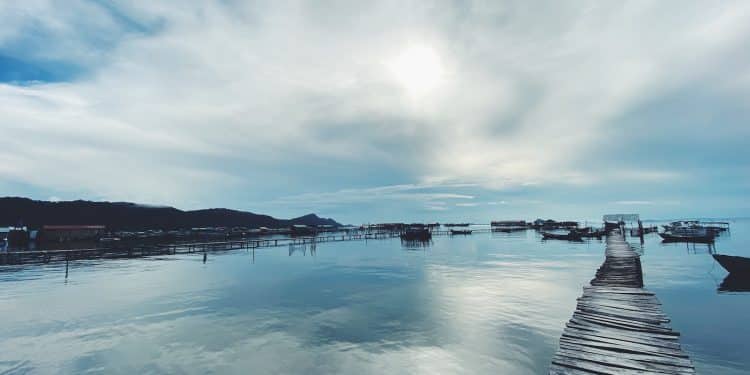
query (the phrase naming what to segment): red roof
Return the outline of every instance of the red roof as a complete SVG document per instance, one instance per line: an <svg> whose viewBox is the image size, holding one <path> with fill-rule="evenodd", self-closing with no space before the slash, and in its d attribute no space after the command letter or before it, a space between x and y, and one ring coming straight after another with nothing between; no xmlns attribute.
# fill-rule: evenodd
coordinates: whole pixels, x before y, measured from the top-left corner
<svg viewBox="0 0 750 375"><path fill-rule="evenodd" d="M43 228L45 230L84 230L101 229L105 229L105 225L44 225Z"/></svg>

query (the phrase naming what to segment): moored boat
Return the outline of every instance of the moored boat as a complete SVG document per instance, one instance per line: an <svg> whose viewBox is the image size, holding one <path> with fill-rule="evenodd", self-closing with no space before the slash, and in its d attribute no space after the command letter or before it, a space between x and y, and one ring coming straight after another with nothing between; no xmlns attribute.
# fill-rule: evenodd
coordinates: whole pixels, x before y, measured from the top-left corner
<svg viewBox="0 0 750 375"><path fill-rule="evenodd" d="M520 231L528 229L528 225L525 220L520 220L516 221L494 221L490 222L492 231L497 232L507 232Z"/></svg>
<svg viewBox="0 0 750 375"><path fill-rule="evenodd" d="M472 230L468 230L450 230L450 234L453 235L468 235L472 234Z"/></svg>
<svg viewBox="0 0 750 375"><path fill-rule="evenodd" d="M750 258L717 254L712 254L713 258L726 270L731 274L736 275L743 275L750 276Z"/></svg>
<svg viewBox="0 0 750 375"><path fill-rule="evenodd" d="M658 233L662 238L664 242L682 242L705 243L713 243L715 238L715 233L707 230L704 228L695 226L693 227L689 227L675 228L670 231L666 231L662 233Z"/></svg>
<svg viewBox="0 0 750 375"><path fill-rule="evenodd" d="M578 241L582 240L582 234L574 231L570 231L569 233L565 234L542 232L543 239L554 239L561 240Z"/></svg>

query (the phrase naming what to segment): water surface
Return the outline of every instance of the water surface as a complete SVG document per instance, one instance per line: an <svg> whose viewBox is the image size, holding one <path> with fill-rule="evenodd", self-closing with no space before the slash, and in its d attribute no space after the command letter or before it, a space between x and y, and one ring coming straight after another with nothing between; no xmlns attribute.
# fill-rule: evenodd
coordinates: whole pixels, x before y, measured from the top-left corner
<svg viewBox="0 0 750 375"><path fill-rule="evenodd" d="M595 240L583 243L541 241L535 231L507 234L476 234L471 236L437 237L428 248L404 248L398 239L318 244L316 248L277 248L209 254L205 265L201 254L142 259L74 262L66 279L64 264L7 268L0 272L0 373L361 373L476 373L532 374L545 373L565 324L575 309L576 300L603 260L603 242ZM749 294L716 294L716 287L725 274L701 249L687 251L684 245L662 245L654 235L644 245L644 269L647 286L658 294L695 363L703 373L742 373L750 364L741 354L743 341L750 332L742 325L750 306ZM734 224L731 235L719 241L717 249L746 242L747 223Z"/></svg>

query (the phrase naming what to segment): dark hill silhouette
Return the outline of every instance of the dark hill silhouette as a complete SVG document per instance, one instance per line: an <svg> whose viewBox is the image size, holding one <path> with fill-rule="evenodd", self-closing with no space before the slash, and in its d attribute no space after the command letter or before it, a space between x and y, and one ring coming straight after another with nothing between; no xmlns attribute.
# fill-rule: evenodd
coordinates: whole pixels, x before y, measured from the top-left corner
<svg viewBox="0 0 750 375"><path fill-rule="evenodd" d="M142 205L126 202L96 202L80 200L55 202L34 200L17 197L0 197L0 226L12 226L21 223L32 228L38 228L44 225L101 224L112 230L176 229L183 228L218 226L234 227L241 226L252 228L264 227L275 228L287 227L292 224L340 226L334 219L321 218L314 214L310 214L289 220L274 218L270 216L222 208L217 208L185 211L170 207Z"/></svg>

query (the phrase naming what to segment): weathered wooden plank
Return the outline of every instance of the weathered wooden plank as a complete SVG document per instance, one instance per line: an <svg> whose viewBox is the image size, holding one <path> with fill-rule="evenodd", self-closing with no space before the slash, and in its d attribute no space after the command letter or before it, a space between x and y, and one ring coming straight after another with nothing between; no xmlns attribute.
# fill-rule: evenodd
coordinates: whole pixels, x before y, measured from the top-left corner
<svg viewBox="0 0 750 375"><path fill-rule="evenodd" d="M557 354L565 357L581 359L598 362L598 363L627 368L635 370L669 374L673 374L694 373L692 367L679 366L668 363L658 363L632 359L631 355L627 353L617 353L599 354L588 350L570 349L565 347L561 347Z"/></svg>
<svg viewBox="0 0 750 375"><path fill-rule="evenodd" d="M578 331L566 330L560 338L560 342L567 341L582 346L594 346L615 351L628 352L635 352L650 353L654 355L660 355L676 357L687 357L679 346L674 346L668 347L657 341L652 341L642 338L636 338L624 336L617 337L598 334L585 334Z"/></svg>
<svg viewBox="0 0 750 375"><path fill-rule="evenodd" d="M608 355L610 356L616 353L616 355L633 360L670 366L675 367L692 368L692 362L688 359L679 357L661 356L655 356L650 354L626 352L614 352L610 350L599 348L598 347L574 345L563 342L559 344L561 348L591 353L601 355Z"/></svg>
<svg viewBox="0 0 750 375"><path fill-rule="evenodd" d="M573 369L584 370L597 374L616 375L622 374L625 375L644 375L648 374L652 375L656 372L646 371L619 366L614 366L597 362L593 360L589 360L577 358L571 358L559 355L556 354L552 361L553 363Z"/></svg>
<svg viewBox="0 0 750 375"><path fill-rule="evenodd" d="M555 363L550 364L549 375L582 375L601 374L601 373L590 371L580 369L576 369L559 365Z"/></svg>
<svg viewBox="0 0 750 375"><path fill-rule="evenodd" d="M652 317L656 319L659 318L668 320L669 318L662 312L660 308L650 308L647 306L636 306L612 302L602 299L596 300L578 299L578 307L583 309L588 308L604 311L609 311L626 314L641 314Z"/></svg>

